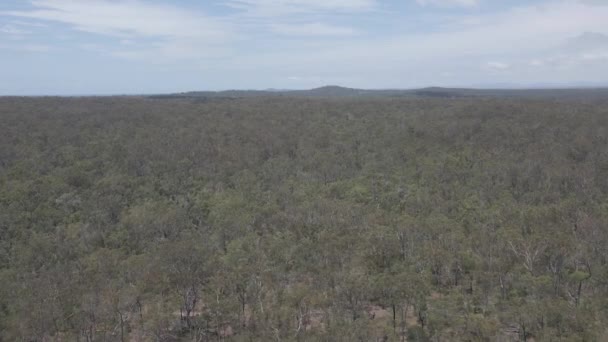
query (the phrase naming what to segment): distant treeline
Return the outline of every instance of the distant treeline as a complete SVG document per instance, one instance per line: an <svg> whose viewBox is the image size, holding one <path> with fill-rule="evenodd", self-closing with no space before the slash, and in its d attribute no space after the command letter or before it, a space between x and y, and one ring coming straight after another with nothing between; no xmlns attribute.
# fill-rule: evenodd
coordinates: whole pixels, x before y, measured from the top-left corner
<svg viewBox="0 0 608 342"><path fill-rule="evenodd" d="M471 97L518 98L578 101L608 101L608 88L582 88L560 89L478 89L433 87L417 89L378 89L374 90L368 89L358 89L335 86L327 86L308 90L239 90L188 92L183 93L151 95L150 98L161 99L222 98L274 97L313 97L317 98L346 97L401 97L416 98L425 97L450 98Z"/></svg>

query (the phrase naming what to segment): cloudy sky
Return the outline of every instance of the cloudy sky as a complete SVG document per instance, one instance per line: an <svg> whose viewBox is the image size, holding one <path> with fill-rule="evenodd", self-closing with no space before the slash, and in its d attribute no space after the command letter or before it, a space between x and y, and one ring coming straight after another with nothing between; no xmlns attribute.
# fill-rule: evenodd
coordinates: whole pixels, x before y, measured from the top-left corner
<svg viewBox="0 0 608 342"><path fill-rule="evenodd" d="M172 0L1 0L0 9L0 95L161 93L194 90L287 88L300 89L332 84L365 88L408 88L430 86L519 87L528 86L608 85L608 0Z"/></svg>

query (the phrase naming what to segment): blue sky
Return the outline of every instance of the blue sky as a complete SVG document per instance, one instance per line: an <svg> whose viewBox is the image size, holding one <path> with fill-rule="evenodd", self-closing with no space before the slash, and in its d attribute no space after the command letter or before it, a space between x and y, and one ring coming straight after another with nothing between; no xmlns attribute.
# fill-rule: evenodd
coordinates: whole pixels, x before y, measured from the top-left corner
<svg viewBox="0 0 608 342"><path fill-rule="evenodd" d="M3 0L0 5L0 95L83 94L125 94L158 93L198 90L286 88L301 89L331 84L364 88L409 88L429 86L521 87L528 86L608 85L608 0L259 0L31 0Z"/></svg>

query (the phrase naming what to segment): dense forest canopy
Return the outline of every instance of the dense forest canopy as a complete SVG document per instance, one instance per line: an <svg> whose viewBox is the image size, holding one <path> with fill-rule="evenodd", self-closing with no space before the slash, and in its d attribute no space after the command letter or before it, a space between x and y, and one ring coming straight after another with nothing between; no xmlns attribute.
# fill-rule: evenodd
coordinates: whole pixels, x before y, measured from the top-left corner
<svg viewBox="0 0 608 342"><path fill-rule="evenodd" d="M608 341L608 100L591 101L509 98L405 98L387 97L311 98L261 96L248 98L0 98L0 341L539 341Z"/></svg>

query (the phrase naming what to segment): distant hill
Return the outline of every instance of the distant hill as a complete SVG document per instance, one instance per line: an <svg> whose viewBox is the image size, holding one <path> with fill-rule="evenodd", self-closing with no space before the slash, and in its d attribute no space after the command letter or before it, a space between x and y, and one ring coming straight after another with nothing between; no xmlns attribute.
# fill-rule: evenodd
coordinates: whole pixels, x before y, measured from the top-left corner
<svg viewBox="0 0 608 342"><path fill-rule="evenodd" d="M309 90L297 91L293 91L292 94L297 94L307 96L316 96L339 97L345 97L354 96L365 95L371 91L365 90L338 86L332 85L316 88Z"/></svg>
<svg viewBox="0 0 608 342"><path fill-rule="evenodd" d="M595 100L599 99L608 100L608 88L583 88L561 89L483 89L431 87L416 89L358 89L332 85L306 90L236 90L214 91L198 91L170 94L163 94L148 96L152 98L162 99L169 98L191 98L195 99L216 98L235 98L258 97L264 96L269 97L338 97L411 97L444 98L479 97L514 97L535 98Z"/></svg>
<svg viewBox="0 0 608 342"><path fill-rule="evenodd" d="M342 87L338 86L325 86L308 90L286 90L278 89L256 90L229 90L213 92L215 91L197 91L181 93L156 95L150 96L156 98L180 98L203 97L232 97L237 98L261 96L276 96L329 97L344 97L364 95L368 95L379 91L373 90L366 90Z"/></svg>

